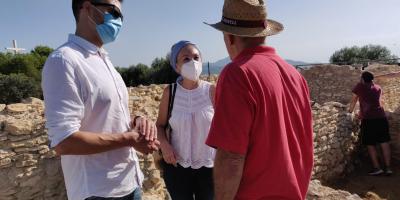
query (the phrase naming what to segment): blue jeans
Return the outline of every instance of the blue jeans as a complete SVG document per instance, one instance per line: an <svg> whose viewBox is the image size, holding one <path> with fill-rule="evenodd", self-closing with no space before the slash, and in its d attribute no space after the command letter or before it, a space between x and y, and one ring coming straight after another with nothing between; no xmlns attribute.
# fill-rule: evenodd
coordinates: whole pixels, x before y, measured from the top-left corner
<svg viewBox="0 0 400 200"><path fill-rule="evenodd" d="M141 194L142 192L140 188L138 188L135 190L130 194L126 196L122 197L111 197L107 198L101 197L90 197L85 199L88 200L141 200L142 198Z"/></svg>

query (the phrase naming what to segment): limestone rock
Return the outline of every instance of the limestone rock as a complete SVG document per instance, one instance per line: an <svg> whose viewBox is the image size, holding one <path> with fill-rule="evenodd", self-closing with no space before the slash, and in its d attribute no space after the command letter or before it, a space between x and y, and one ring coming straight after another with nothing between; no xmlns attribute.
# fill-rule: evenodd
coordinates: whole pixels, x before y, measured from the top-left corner
<svg viewBox="0 0 400 200"><path fill-rule="evenodd" d="M11 142L9 146L12 148L27 147L34 147L42 144L46 144L48 140L46 135L43 135L35 138L22 141L15 142Z"/></svg>
<svg viewBox="0 0 400 200"><path fill-rule="evenodd" d="M0 104L0 112L2 112L6 107L6 105L4 104Z"/></svg>
<svg viewBox="0 0 400 200"><path fill-rule="evenodd" d="M27 160L22 160L16 163L16 167L20 168L22 167L33 166L37 164L39 162L36 160L31 159Z"/></svg>
<svg viewBox="0 0 400 200"><path fill-rule="evenodd" d="M363 200L359 196L355 194L351 194L348 192L340 190L335 190L331 188L321 185L320 181L316 180L313 180L310 184L306 199L309 200Z"/></svg>
<svg viewBox="0 0 400 200"><path fill-rule="evenodd" d="M19 120L11 118L5 122L5 131L13 135L27 135L31 134L33 128L33 124L32 121L26 120Z"/></svg>
<svg viewBox="0 0 400 200"><path fill-rule="evenodd" d="M1 159L10 158L16 155L13 151L0 149L0 161Z"/></svg>
<svg viewBox="0 0 400 200"><path fill-rule="evenodd" d="M12 113L18 113L18 114L26 112L30 109L29 108L27 104L19 103L15 104L11 104L7 106L7 110Z"/></svg>
<svg viewBox="0 0 400 200"><path fill-rule="evenodd" d="M9 167L12 161L11 158L3 158L5 159L0 159L0 168L4 168Z"/></svg>

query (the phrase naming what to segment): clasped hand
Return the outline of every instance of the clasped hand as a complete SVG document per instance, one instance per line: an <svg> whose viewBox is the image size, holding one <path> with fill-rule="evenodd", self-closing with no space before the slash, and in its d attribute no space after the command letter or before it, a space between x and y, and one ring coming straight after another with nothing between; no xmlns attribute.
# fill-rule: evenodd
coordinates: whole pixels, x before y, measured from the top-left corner
<svg viewBox="0 0 400 200"><path fill-rule="evenodd" d="M144 117L139 117L130 123L131 131L138 133L138 135L134 140L134 145L133 145L135 149L136 150L144 154L149 154L155 152L153 151L158 151L160 143L157 139L157 129L155 123L149 120Z"/></svg>

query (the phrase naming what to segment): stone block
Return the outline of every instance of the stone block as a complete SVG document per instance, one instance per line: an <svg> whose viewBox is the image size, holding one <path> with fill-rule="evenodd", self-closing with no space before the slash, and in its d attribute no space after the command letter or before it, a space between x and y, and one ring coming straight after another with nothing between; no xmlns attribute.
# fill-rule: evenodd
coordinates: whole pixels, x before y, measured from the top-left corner
<svg viewBox="0 0 400 200"><path fill-rule="evenodd" d="M9 135L8 138L11 142L15 142L23 140L27 140L28 139L32 137L29 135L19 135L17 136L13 135Z"/></svg>
<svg viewBox="0 0 400 200"><path fill-rule="evenodd" d="M6 120L5 125L5 131L13 135L27 135L31 134L33 128L33 124L32 121L26 120L19 120L11 118L10 118Z"/></svg>
<svg viewBox="0 0 400 200"><path fill-rule="evenodd" d="M0 168L6 168L10 167L12 161L11 158L3 158L5 159L0 159Z"/></svg>
<svg viewBox="0 0 400 200"><path fill-rule="evenodd" d="M13 151L0 149L0 161L1 159L10 158L16 155Z"/></svg>
<svg viewBox="0 0 400 200"><path fill-rule="evenodd" d="M46 134L38 137L26 140L17 142L11 142L10 145L11 148L28 147L34 147L42 144L46 144L48 141Z"/></svg>
<svg viewBox="0 0 400 200"><path fill-rule="evenodd" d="M0 114L6 107L6 105L4 104L0 104Z"/></svg>
<svg viewBox="0 0 400 200"><path fill-rule="evenodd" d="M38 162L37 160L31 159L29 160L23 160L16 162L16 167L18 168L32 166L36 165Z"/></svg>
<svg viewBox="0 0 400 200"><path fill-rule="evenodd" d="M20 114L28 111L29 110L29 106L26 104L20 103L16 103L18 104L11 104L7 106L7 111L11 113Z"/></svg>

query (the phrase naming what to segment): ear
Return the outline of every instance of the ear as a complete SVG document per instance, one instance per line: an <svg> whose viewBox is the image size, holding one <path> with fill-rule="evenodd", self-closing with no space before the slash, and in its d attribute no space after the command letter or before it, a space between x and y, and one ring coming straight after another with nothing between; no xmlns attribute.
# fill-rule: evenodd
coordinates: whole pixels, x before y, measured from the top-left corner
<svg viewBox="0 0 400 200"><path fill-rule="evenodd" d="M90 9L91 5L90 1L86 1L82 4L82 8L85 9Z"/></svg>
<svg viewBox="0 0 400 200"><path fill-rule="evenodd" d="M228 41L230 46L231 44L231 46L235 44L235 36L231 34L228 34Z"/></svg>
<svg viewBox="0 0 400 200"><path fill-rule="evenodd" d="M91 11L91 5L90 1L85 1L82 5L79 11L79 18L81 18L82 13L89 13L90 15L92 14Z"/></svg>

